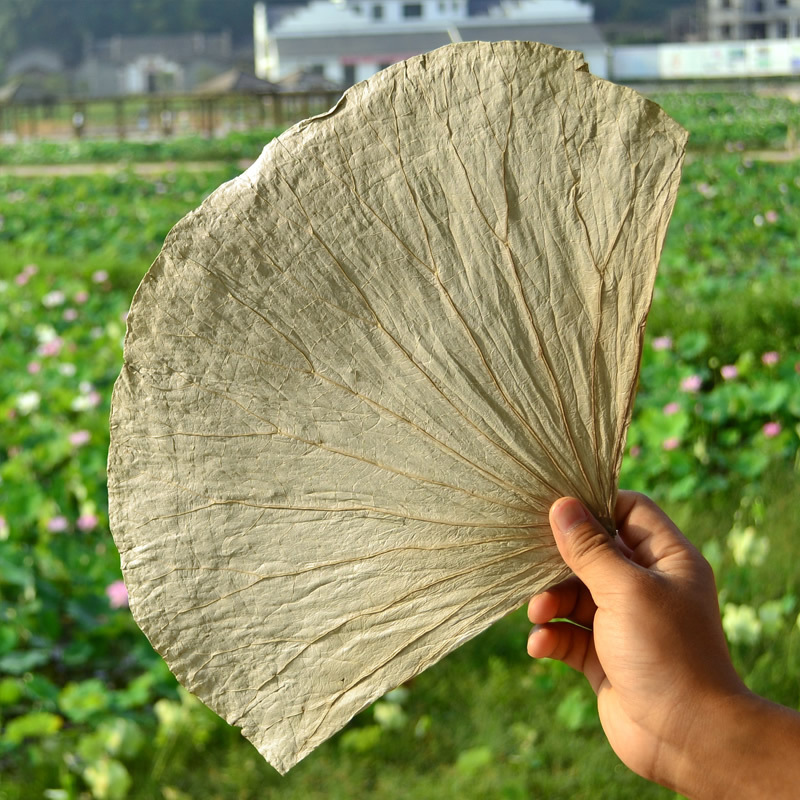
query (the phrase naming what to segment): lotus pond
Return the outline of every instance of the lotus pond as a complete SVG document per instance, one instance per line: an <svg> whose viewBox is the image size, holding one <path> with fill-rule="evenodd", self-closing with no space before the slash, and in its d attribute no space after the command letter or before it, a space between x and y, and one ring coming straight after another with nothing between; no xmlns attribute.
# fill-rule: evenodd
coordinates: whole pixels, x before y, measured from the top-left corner
<svg viewBox="0 0 800 800"><path fill-rule="evenodd" d="M637 778L618 763L599 730L591 692L581 679L559 664L529 662L524 649L529 625L518 612L359 715L348 727L281 779L240 736L181 689L132 621L108 524L105 476L110 391L119 370L126 312L134 289L173 223L238 169L224 164L213 170L191 173L170 167L148 178L123 168L111 175L22 177L0 174L0 749L0 800L165 798L505 798L664 798L674 796ZM708 97L665 96L659 99L700 139L687 164L664 255L647 333L639 392L620 482L655 496L701 547L717 571L724 625L739 669L752 688L797 709L800 705L800 538L796 521L800 431L800 162L758 162L734 143L772 147L786 134L768 125L791 125L793 108L745 96L715 96L713 115ZM755 127L745 136L742 118Z"/></svg>

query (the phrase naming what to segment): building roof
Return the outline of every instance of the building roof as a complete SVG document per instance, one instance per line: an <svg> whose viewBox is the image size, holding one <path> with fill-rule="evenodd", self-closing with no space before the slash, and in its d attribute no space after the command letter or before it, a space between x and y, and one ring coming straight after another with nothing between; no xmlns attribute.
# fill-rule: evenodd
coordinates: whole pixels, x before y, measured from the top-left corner
<svg viewBox="0 0 800 800"><path fill-rule="evenodd" d="M266 5L268 24L271 30L280 25L282 21L286 16L294 14L299 10L308 5L311 0L277 0L277 2L270 0ZM488 13L489 9L498 6L501 0L467 0L468 15L473 16Z"/></svg>
<svg viewBox="0 0 800 800"><path fill-rule="evenodd" d="M463 40L502 41L507 40L536 41L567 49L578 49L589 46L605 46L605 41L599 29L593 23L543 24L522 23L518 24L488 24L483 20L478 18L460 23L458 28Z"/></svg>
<svg viewBox="0 0 800 800"><path fill-rule="evenodd" d="M310 60L316 57L333 57L356 61L361 58L370 57L400 60L447 45L451 40L446 30L437 31L398 33L375 33L356 35L333 35L311 36L300 38L282 38L277 34L275 38L281 59L294 60Z"/></svg>
<svg viewBox="0 0 800 800"><path fill-rule="evenodd" d="M320 74L307 70L300 69L290 73L279 80L278 83L282 91L340 91L342 86Z"/></svg>
<svg viewBox="0 0 800 800"><path fill-rule="evenodd" d="M223 95L231 93L259 95L273 93L281 88L276 84L259 78L254 75L234 69L225 72L195 87L194 92L207 95Z"/></svg>
<svg viewBox="0 0 800 800"><path fill-rule="evenodd" d="M0 105L49 102L54 102L57 98L56 93L37 84L20 78L15 78L5 85L0 87Z"/></svg>
<svg viewBox="0 0 800 800"><path fill-rule="evenodd" d="M316 57L338 58L345 62L366 59L397 61L444 46L454 40L446 28L440 30L396 33L377 31L359 35L333 35L307 36L303 38L275 37L281 59L309 61ZM485 17L472 20L461 20L457 27L450 29L462 40L500 41L508 40L537 41L563 48L580 50L590 47L604 46L605 42L597 27L590 23L580 23L559 25L509 24L490 24Z"/></svg>

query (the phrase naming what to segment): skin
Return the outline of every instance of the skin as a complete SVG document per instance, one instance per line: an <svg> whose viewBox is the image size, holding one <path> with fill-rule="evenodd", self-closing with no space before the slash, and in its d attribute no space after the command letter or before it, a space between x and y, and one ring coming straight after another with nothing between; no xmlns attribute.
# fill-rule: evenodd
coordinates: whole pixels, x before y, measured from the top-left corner
<svg viewBox="0 0 800 800"><path fill-rule="evenodd" d="M532 658L555 658L584 673L597 696L599 717L610 744L622 761L637 774L697 800L800 798L800 715L750 693L733 668L721 624L712 567L652 500L634 492L621 492L615 513L619 536L613 540L576 498L561 498L551 507L550 520L558 550L575 575L530 600L529 618L535 625L527 644Z"/></svg>

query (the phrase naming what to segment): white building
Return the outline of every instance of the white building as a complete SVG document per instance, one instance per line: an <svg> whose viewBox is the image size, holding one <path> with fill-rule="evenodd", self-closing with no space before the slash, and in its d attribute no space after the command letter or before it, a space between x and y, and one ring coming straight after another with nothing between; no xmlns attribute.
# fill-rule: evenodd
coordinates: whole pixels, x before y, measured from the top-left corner
<svg viewBox="0 0 800 800"><path fill-rule="evenodd" d="M480 12L471 12L467 0L312 0L304 6L256 5L254 18L255 30L256 72L260 77L274 81L298 70L314 72L347 86L364 79L391 64L456 41L480 40L485 41L520 40L536 41L583 52L594 74L605 77L607 72L606 44L593 21L593 6L576 0L490 0Z"/></svg>
<svg viewBox="0 0 800 800"><path fill-rule="evenodd" d="M784 39L800 37L800 0L707 0L707 16L708 38L713 41L739 40Z"/></svg>

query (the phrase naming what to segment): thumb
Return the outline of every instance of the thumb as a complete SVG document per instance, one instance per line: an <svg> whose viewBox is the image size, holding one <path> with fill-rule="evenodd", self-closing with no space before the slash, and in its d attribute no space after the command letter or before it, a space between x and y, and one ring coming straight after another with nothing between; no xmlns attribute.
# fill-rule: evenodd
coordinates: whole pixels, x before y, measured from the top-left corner
<svg viewBox="0 0 800 800"><path fill-rule="evenodd" d="M550 510L550 522L558 549L565 562L593 594L616 584L631 567L631 562L624 556L608 533L578 499L566 497L555 502Z"/></svg>

